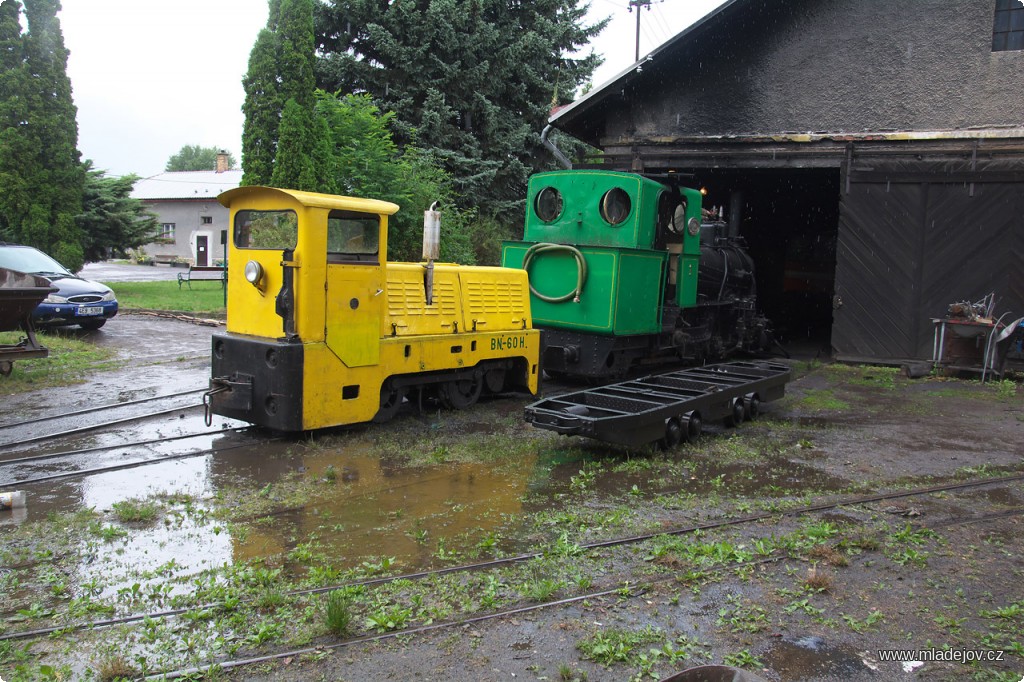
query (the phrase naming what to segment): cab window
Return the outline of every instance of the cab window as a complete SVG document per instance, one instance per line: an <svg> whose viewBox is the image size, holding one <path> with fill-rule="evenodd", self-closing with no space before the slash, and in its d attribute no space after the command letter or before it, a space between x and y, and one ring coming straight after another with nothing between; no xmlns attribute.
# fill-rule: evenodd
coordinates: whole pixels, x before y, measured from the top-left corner
<svg viewBox="0 0 1024 682"><path fill-rule="evenodd" d="M351 211L333 210L328 216L327 247L328 262L362 262L377 263L379 251L380 221L379 215Z"/></svg>
<svg viewBox="0 0 1024 682"><path fill-rule="evenodd" d="M233 235L236 248L276 250L281 251L295 248L297 244L298 228L297 214L290 210L238 210L235 216Z"/></svg>
<svg viewBox="0 0 1024 682"><path fill-rule="evenodd" d="M608 223L613 226L617 226L623 223L629 215L631 210L631 202L629 194L625 190L616 187L609 190L604 194L600 201L599 211L602 218Z"/></svg>

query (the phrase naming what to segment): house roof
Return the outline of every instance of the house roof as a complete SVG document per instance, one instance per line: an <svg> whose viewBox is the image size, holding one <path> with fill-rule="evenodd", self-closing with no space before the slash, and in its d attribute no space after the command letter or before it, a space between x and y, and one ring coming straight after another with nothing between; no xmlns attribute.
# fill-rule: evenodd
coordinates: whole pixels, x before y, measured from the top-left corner
<svg viewBox="0 0 1024 682"><path fill-rule="evenodd" d="M138 180L135 184L131 194L132 198L143 200L215 200L220 193L240 186L243 170L229 170L221 172L210 171L195 171L165 172Z"/></svg>
<svg viewBox="0 0 1024 682"><path fill-rule="evenodd" d="M592 124L587 118L587 112L610 99L622 97L626 85L641 77L646 66L652 62L657 63L661 57L676 50L677 46L693 38L693 36L709 29L709 24L718 23L739 12L751 0L728 0L658 47L605 83L592 89L582 97L553 111L548 121L556 128L566 130L583 139L593 142Z"/></svg>

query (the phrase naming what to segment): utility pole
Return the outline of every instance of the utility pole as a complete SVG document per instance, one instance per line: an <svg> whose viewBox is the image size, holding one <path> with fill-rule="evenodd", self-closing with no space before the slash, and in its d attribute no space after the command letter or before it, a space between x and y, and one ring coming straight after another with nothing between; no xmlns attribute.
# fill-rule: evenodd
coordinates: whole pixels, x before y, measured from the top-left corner
<svg viewBox="0 0 1024 682"><path fill-rule="evenodd" d="M652 0L629 0L628 5L628 10L632 13L634 6L637 10L636 15L636 28L635 51L635 57L634 62L639 61L640 20L640 7L646 7L649 11Z"/></svg>

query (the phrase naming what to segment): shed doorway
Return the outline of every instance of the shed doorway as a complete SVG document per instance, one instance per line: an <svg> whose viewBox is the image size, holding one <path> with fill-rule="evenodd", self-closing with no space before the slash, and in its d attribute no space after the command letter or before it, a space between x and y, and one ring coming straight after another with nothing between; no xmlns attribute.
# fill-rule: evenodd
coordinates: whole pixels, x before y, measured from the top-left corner
<svg viewBox="0 0 1024 682"><path fill-rule="evenodd" d="M694 181L707 191L704 202L705 207L723 207L724 220L730 220L730 206L740 209L740 234L745 238L755 263L759 308L772 321L777 339L792 353L830 358L840 194L840 173L838 169L703 169L696 171Z"/></svg>

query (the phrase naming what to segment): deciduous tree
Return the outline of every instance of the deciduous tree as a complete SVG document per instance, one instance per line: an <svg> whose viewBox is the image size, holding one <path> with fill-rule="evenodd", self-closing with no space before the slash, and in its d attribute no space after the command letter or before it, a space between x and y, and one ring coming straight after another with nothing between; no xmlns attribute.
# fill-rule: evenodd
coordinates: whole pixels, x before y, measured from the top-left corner
<svg viewBox="0 0 1024 682"><path fill-rule="evenodd" d="M223 151L216 147L204 147L197 145L184 145L178 152L169 158L165 167L165 172L217 170L217 156ZM228 168L236 168L236 162L233 156L228 152Z"/></svg>
<svg viewBox="0 0 1024 682"><path fill-rule="evenodd" d="M395 143L391 127L395 119L394 113L381 113L368 95L350 95L341 97L319 91L317 113L328 129L332 160L331 173L339 182L338 192L349 195L379 199L399 204L401 210L389 220L389 260L419 261L422 249L423 211L436 201L443 210L441 249L441 260L464 263L475 262L467 221L472 215L456 208L451 180L431 157L411 143L401 148Z"/></svg>

